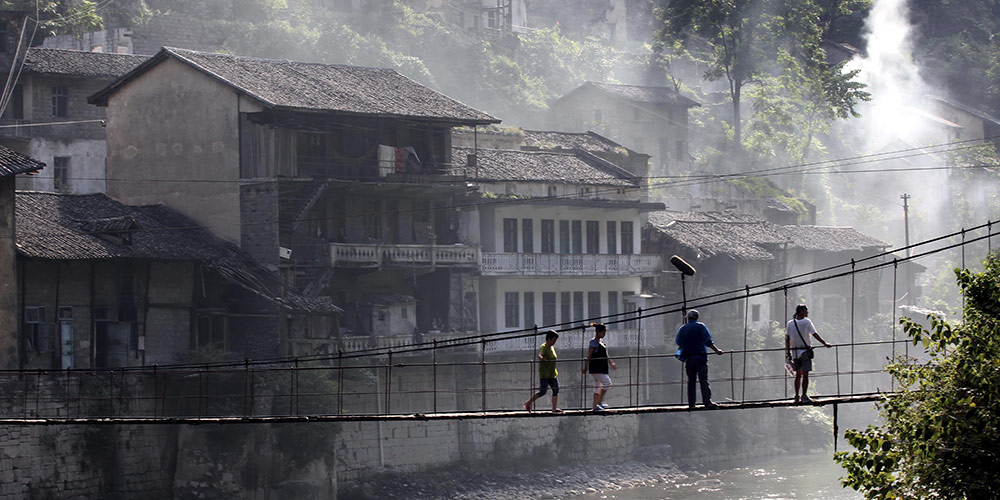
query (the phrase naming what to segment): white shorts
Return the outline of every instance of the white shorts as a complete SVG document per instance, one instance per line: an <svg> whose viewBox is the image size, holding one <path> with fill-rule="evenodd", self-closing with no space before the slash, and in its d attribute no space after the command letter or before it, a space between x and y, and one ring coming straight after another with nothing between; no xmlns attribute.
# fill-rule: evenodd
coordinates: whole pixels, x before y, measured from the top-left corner
<svg viewBox="0 0 1000 500"><path fill-rule="evenodd" d="M598 393L602 390L608 390L612 385L611 377L607 374L591 374L594 380L595 385L594 388L594 392Z"/></svg>

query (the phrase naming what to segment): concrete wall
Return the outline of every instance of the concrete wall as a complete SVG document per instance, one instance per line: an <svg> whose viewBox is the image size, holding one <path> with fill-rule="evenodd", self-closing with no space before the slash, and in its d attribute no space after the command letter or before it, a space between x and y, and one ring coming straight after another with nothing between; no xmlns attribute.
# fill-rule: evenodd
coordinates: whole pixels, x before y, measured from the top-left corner
<svg viewBox="0 0 1000 500"><path fill-rule="evenodd" d="M206 226L215 234L234 243L240 243L240 212L238 124L239 98L236 92L182 63L167 59L112 95L107 107L108 169L108 195L126 204L149 204L161 202Z"/></svg>
<svg viewBox="0 0 1000 500"><path fill-rule="evenodd" d="M18 190L56 191L54 183L54 157L69 157L67 189L61 191L76 194L101 193L105 191L106 142L102 139L79 139L35 138L27 146L25 154L45 163L47 167L34 176L18 176Z"/></svg>
<svg viewBox="0 0 1000 500"><path fill-rule="evenodd" d="M366 476L370 471L385 468L395 472L412 472L461 462L508 463L534 459L558 458L561 463L614 463L630 459L637 444L639 417L635 415L600 418L558 417L553 418L392 423L342 423L337 449L337 476L341 489Z"/></svg>

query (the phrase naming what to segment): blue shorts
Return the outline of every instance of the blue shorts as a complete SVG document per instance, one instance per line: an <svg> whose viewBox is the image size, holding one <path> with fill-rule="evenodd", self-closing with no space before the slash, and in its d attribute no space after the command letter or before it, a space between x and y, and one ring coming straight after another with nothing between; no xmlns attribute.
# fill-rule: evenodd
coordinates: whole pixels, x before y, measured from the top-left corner
<svg viewBox="0 0 1000 500"><path fill-rule="evenodd" d="M538 397L545 395L549 387L553 388L552 389L553 396L558 396L559 392L559 386L557 378L541 378L540 383L539 390L537 394Z"/></svg>

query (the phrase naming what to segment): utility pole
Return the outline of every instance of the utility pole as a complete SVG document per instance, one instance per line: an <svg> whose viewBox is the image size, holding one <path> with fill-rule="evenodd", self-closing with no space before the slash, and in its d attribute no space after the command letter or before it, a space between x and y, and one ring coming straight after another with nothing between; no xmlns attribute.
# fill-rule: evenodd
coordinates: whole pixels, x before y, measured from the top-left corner
<svg viewBox="0 0 1000 500"><path fill-rule="evenodd" d="M908 201L911 197L911 196L905 193L899 196L903 200L904 220L904 233L906 252L905 252L907 259L904 265L905 265L904 276L906 280L906 303L909 305L913 305L914 301L911 293L912 281L910 271L909 258L911 255L909 234L908 221L909 210Z"/></svg>
<svg viewBox="0 0 1000 500"><path fill-rule="evenodd" d="M905 193L899 196L903 201L904 219L904 223L906 254L908 258L911 254L909 246L910 244L909 238L908 221L909 210L908 207L908 200L912 197Z"/></svg>

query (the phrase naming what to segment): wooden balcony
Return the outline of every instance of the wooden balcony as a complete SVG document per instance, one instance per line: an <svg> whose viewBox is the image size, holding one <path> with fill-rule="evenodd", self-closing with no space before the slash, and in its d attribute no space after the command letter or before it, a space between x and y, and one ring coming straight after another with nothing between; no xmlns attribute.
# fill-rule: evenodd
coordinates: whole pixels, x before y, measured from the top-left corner
<svg viewBox="0 0 1000 500"><path fill-rule="evenodd" d="M476 268L479 264L480 254L478 247L462 245L402 245L380 244L354 244L332 243L330 247L331 265L335 267L411 267L416 266Z"/></svg>
<svg viewBox="0 0 1000 500"><path fill-rule="evenodd" d="M625 255L609 254L544 254L522 253L499 253L483 252L481 271L482 275L489 276L519 275L530 276L644 276L658 274L662 269L662 258L658 255L629 254Z"/></svg>

